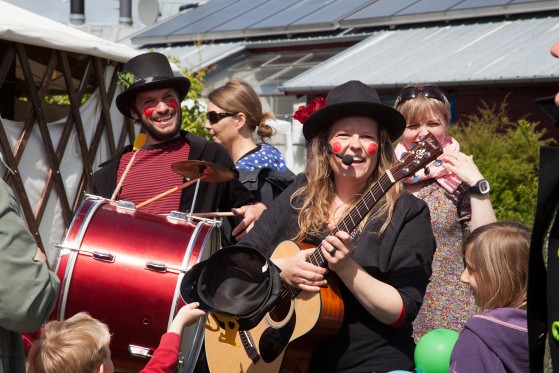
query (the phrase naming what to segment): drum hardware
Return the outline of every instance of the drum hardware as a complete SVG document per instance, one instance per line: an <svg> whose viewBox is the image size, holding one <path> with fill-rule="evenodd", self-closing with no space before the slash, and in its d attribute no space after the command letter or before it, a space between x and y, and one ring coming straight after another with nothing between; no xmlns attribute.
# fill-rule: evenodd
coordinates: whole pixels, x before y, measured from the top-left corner
<svg viewBox="0 0 559 373"><path fill-rule="evenodd" d="M114 263L116 256L112 254L106 252L96 251L90 251L81 249L77 249L61 245L55 245L56 248L61 249L65 249L70 251L79 253L90 254L93 259L110 263ZM180 273L186 273L187 270L167 266L166 264L152 261L147 261L144 269L162 273L170 272L179 274Z"/></svg>
<svg viewBox="0 0 559 373"><path fill-rule="evenodd" d="M218 228L223 224L221 220L211 219L211 217L226 216L233 216L233 214L229 215L213 215L217 213L197 213L193 214L190 212L173 211L166 215L169 219L175 219L181 221L187 221L191 222L194 219L212 224ZM223 214L229 214L228 212Z"/></svg>
<svg viewBox="0 0 559 373"><path fill-rule="evenodd" d="M163 263L160 263L149 261L146 264L145 269L150 270L162 273L171 272L179 274L180 273L186 273L186 270L170 267Z"/></svg>
<svg viewBox="0 0 559 373"><path fill-rule="evenodd" d="M72 247L61 245L55 245L56 248L60 250L68 250L72 252L84 253L85 254L90 254L91 257L96 260L112 263L116 260L114 255L109 253L96 250L97 251L92 251L80 249L77 249Z"/></svg>
<svg viewBox="0 0 559 373"><path fill-rule="evenodd" d="M118 200L117 203L118 208L128 210L135 211L136 209L136 207L134 203L129 201L123 200Z"/></svg>
<svg viewBox="0 0 559 373"><path fill-rule="evenodd" d="M153 351L149 348L144 347L135 345L129 345L128 347L129 353L133 356L148 359L152 357L154 351Z"/></svg>

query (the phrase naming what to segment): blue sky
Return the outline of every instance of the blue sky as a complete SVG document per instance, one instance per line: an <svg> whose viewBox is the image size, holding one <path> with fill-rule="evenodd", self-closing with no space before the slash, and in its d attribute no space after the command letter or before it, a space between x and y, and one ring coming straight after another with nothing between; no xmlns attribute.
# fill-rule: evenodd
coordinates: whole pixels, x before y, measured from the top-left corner
<svg viewBox="0 0 559 373"><path fill-rule="evenodd" d="M7 2L65 24L69 24L70 6L70 0L4 0ZM119 0L85 0L85 15L87 23L108 24L118 24L119 14ZM133 5L137 2L133 0Z"/></svg>

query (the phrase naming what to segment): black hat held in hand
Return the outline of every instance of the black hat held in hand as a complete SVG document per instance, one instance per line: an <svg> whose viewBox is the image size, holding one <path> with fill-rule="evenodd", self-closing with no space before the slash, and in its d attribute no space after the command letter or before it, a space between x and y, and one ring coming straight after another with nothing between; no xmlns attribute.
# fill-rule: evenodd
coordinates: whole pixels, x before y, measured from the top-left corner
<svg viewBox="0 0 559 373"><path fill-rule="evenodd" d="M359 81L349 81L331 89L326 98L326 105L312 114L305 122L303 126L303 134L307 141L311 141L316 136L327 131L334 121L345 117L362 116L373 118L378 122L379 126L384 128L387 132L391 140L394 141L403 133L406 123L405 118L396 109L382 103L375 89Z"/></svg>
<svg viewBox="0 0 559 373"><path fill-rule="evenodd" d="M134 82L116 97L116 103L117 107L122 114L131 118L130 109L136 94L143 91L166 88L173 88L178 91L179 101L182 101L186 96L190 87L190 80L183 76L178 77L174 75L170 64L166 56L160 53L154 52L148 52L132 58L124 65L122 74L131 74L134 78Z"/></svg>
<svg viewBox="0 0 559 373"><path fill-rule="evenodd" d="M193 266L185 275L182 281L180 290L181 296L186 303L199 302L202 310L236 317L239 324L239 330L251 329L257 325L265 315L281 298L281 282L278 269L272 262L256 249L240 246L231 246L220 249L208 259Z"/></svg>

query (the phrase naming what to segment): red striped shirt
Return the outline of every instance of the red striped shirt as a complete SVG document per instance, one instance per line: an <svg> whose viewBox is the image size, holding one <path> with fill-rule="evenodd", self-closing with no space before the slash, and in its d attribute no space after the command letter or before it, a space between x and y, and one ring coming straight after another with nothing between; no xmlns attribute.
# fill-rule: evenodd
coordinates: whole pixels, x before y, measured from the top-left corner
<svg viewBox="0 0 559 373"><path fill-rule="evenodd" d="M187 160L189 155L190 146L181 136L160 144L142 147L138 152L129 171L126 176L117 199L132 202L137 205L183 183L184 177L172 171L171 166L175 162ZM166 214L179 209L181 191L176 191L141 208L141 211L158 214ZM134 152L128 152L123 155L120 161L117 177L117 185L121 178Z"/></svg>

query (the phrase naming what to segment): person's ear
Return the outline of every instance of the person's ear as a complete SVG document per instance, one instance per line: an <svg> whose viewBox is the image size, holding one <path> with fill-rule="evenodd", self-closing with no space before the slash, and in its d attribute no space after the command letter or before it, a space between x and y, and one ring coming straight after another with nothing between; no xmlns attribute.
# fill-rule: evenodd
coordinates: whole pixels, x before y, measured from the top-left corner
<svg viewBox="0 0 559 373"><path fill-rule="evenodd" d="M246 116L243 112L239 112L234 118L236 119L236 125L237 129L241 129L246 123Z"/></svg>
<svg viewBox="0 0 559 373"><path fill-rule="evenodd" d="M138 112L135 107L131 107L130 110L130 114L133 119L137 122L140 120L140 117Z"/></svg>

